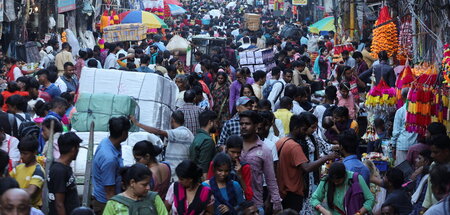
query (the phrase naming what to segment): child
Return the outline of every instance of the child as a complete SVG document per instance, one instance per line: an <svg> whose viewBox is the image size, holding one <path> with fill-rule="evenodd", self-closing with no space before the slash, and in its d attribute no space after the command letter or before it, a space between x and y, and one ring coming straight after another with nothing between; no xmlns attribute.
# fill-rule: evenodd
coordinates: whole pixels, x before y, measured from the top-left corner
<svg viewBox="0 0 450 215"><path fill-rule="evenodd" d="M338 134L333 127L334 126L333 117L331 116L327 116L323 118L322 126L325 130L326 128L325 135L325 136L328 142L332 144L339 144L337 140L338 140Z"/></svg>
<svg viewBox="0 0 450 215"><path fill-rule="evenodd" d="M18 146L20 153L21 159L23 163L17 166L9 173L12 178L16 179L20 187L29 193L31 197L31 203L33 207L38 208L42 207L42 187L44 183L44 170L42 166L37 163L36 157L39 145L38 140L33 136L26 136L20 141Z"/></svg>
<svg viewBox="0 0 450 215"><path fill-rule="evenodd" d="M338 99L338 106L346 106L349 111L349 115L351 119L356 119L356 111L355 104L353 96L350 92L350 84L347 82L341 82L339 86Z"/></svg>
<svg viewBox="0 0 450 215"><path fill-rule="evenodd" d="M232 166L231 162L231 158L227 154L223 153L218 153L215 157L213 161L214 169L214 175L211 179L201 183L205 186L210 187L213 193L215 201L214 206L215 214L236 214L235 208L244 201L242 188L238 182L233 180L229 176Z"/></svg>

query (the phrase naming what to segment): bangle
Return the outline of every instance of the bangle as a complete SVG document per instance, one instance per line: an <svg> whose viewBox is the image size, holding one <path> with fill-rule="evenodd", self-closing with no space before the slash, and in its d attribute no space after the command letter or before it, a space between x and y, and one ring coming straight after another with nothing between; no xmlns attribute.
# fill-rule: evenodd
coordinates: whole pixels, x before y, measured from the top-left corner
<svg viewBox="0 0 450 215"><path fill-rule="evenodd" d="M318 205L315 206L315 209L318 210L322 207L319 203Z"/></svg>
<svg viewBox="0 0 450 215"><path fill-rule="evenodd" d="M356 215L362 215L360 211L359 211L354 214Z"/></svg>

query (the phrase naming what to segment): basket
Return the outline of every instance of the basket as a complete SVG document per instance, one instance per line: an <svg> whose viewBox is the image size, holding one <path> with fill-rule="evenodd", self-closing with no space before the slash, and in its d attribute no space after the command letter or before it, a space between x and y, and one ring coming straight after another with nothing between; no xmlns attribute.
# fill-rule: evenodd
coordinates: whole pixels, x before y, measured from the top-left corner
<svg viewBox="0 0 450 215"><path fill-rule="evenodd" d="M114 43L112 42L131 41L138 41L142 40L146 38L147 28L146 26L140 23L134 23L132 24L121 24L108 26L104 28L104 38L105 42Z"/></svg>

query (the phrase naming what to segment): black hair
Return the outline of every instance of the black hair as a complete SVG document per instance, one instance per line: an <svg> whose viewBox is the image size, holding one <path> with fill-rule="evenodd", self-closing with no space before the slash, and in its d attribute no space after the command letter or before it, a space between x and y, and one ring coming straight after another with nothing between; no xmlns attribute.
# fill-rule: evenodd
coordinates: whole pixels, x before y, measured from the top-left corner
<svg viewBox="0 0 450 215"><path fill-rule="evenodd" d="M444 124L437 122L432 122L432 123L428 125L427 129L430 133L432 136L439 135L446 135L447 130Z"/></svg>
<svg viewBox="0 0 450 215"><path fill-rule="evenodd" d="M70 48L70 44L68 42L64 42L63 44L62 42L62 49L65 49Z"/></svg>
<svg viewBox="0 0 450 215"><path fill-rule="evenodd" d="M297 96L297 86L296 86L293 84L286 84L284 91L284 96L293 99Z"/></svg>
<svg viewBox="0 0 450 215"><path fill-rule="evenodd" d="M133 154L139 156L144 156L148 154L153 161L156 161L156 157L162 153L162 148L153 144L153 143L147 140L143 140L136 143L133 148Z"/></svg>
<svg viewBox="0 0 450 215"><path fill-rule="evenodd" d="M261 99L258 103L258 108L261 109L271 109L271 104L269 100L265 99Z"/></svg>
<svg viewBox="0 0 450 215"><path fill-rule="evenodd" d="M384 120L381 118L376 118L374 121L374 127L376 128L380 128L380 127L385 125Z"/></svg>
<svg viewBox="0 0 450 215"><path fill-rule="evenodd" d="M175 169L175 171L178 178L188 179L192 179L193 181L193 183L200 183L203 172L201 168L194 162L190 160L183 160Z"/></svg>
<svg viewBox="0 0 450 215"><path fill-rule="evenodd" d="M86 51L81 49L80 49L78 53L78 56L83 59L86 59L88 55L87 50ZM65 69L65 66L64 67Z"/></svg>
<svg viewBox="0 0 450 215"><path fill-rule="evenodd" d="M22 77L18 77L16 80L16 82L20 82L25 83L25 88L27 88L29 84L29 82L31 78L32 77L26 76L20 76Z"/></svg>
<svg viewBox="0 0 450 215"><path fill-rule="evenodd" d="M37 138L35 136L29 135L24 137L19 141L18 148L20 152L24 151L29 152L37 152L39 147L39 143Z"/></svg>
<svg viewBox="0 0 450 215"><path fill-rule="evenodd" d="M69 106L72 104L73 104L74 97L71 93L67 92L62 92L64 93L61 93L60 97L64 99L68 102Z"/></svg>
<svg viewBox="0 0 450 215"><path fill-rule="evenodd" d="M20 87L18 85L16 81L11 81L7 83L7 88L9 92L14 93L12 92L20 91Z"/></svg>
<svg viewBox="0 0 450 215"><path fill-rule="evenodd" d="M259 111L258 114L259 114L261 119L262 119L262 122L266 125L271 125L273 122L275 118L274 114L272 113L274 112L268 111Z"/></svg>
<svg viewBox="0 0 450 215"><path fill-rule="evenodd" d="M305 62L300 60L295 60L297 61L292 62L292 68L301 67L306 67L306 63Z"/></svg>
<svg viewBox="0 0 450 215"><path fill-rule="evenodd" d="M90 208L86 207L81 206L83 207L78 207L73 210L70 215L95 215L94 211Z"/></svg>
<svg viewBox="0 0 450 215"><path fill-rule="evenodd" d="M158 64L162 64L163 60L164 60L163 56L159 55L157 55L156 58L156 63Z"/></svg>
<svg viewBox="0 0 450 215"><path fill-rule="evenodd" d="M281 68L277 66L276 66L272 68L271 72L272 76L276 76L280 74L281 72Z"/></svg>
<svg viewBox="0 0 450 215"><path fill-rule="evenodd" d="M182 111L178 110L176 111L174 111L171 116L172 119L177 123L181 125L183 125L185 121L184 117L184 113Z"/></svg>
<svg viewBox="0 0 450 215"><path fill-rule="evenodd" d="M114 138L118 138L121 137L124 132L128 132L131 126L130 122L126 117L122 116L120 117L114 117L110 119L108 123L109 125L109 129L110 137Z"/></svg>
<svg viewBox="0 0 450 215"><path fill-rule="evenodd" d="M359 58L363 58L363 56L361 52L357 51L355 52L354 52L352 56L354 59Z"/></svg>
<svg viewBox="0 0 450 215"><path fill-rule="evenodd" d="M332 180L345 178L346 174L346 170L345 165L341 162L334 162L331 166L328 171L328 175L326 178L326 182L328 186L327 197L327 201L328 205L334 205L334 194L336 190L336 186L334 182Z"/></svg>
<svg viewBox="0 0 450 215"><path fill-rule="evenodd" d="M25 97L21 96L16 94L9 97L8 98L6 101L6 104L13 106L22 111L25 112L27 111L27 101Z"/></svg>
<svg viewBox="0 0 450 215"><path fill-rule="evenodd" d="M194 85L191 89L195 91L195 95L198 96L202 96L203 94L203 90L201 86L199 85Z"/></svg>
<svg viewBox="0 0 450 215"><path fill-rule="evenodd" d="M254 202L249 200L246 200L240 204L238 208L239 213L237 214L242 215L243 215L245 210L248 208L253 207L251 206L255 206L255 203Z"/></svg>
<svg viewBox="0 0 450 215"><path fill-rule="evenodd" d="M425 159L431 163L432 159L431 155L431 151L429 149L425 149L421 151L420 150L419 155L420 155Z"/></svg>
<svg viewBox="0 0 450 215"><path fill-rule="evenodd" d="M400 169L396 168L392 168L388 170L386 174L387 180L391 183L394 188L394 189L398 189L402 188L402 184L404 183L404 175L402 171Z"/></svg>
<svg viewBox="0 0 450 215"><path fill-rule="evenodd" d="M149 56L145 54L145 55L142 56L140 60L141 64L149 64L150 62L150 57Z"/></svg>
<svg viewBox="0 0 450 215"><path fill-rule="evenodd" d="M196 94L195 90L191 89L190 90L186 90L186 92L184 94L184 102L189 103L193 103L195 99L196 95Z"/></svg>
<svg viewBox="0 0 450 215"><path fill-rule="evenodd" d="M98 67L98 63L97 60L91 59L92 60L88 60L87 65L89 68L97 68Z"/></svg>
<svg viewBox="0 0 450 215"><path fill-rule="evenodd" d="M254 81L257 82L262 79L266 77L266 72L265 72L261 70L258 70L254 72L253 75Z"/></svg>
<svg viewBox="0 0 450 215"><path fill-rule="evenodd" d="M430 181L433 187L437 188L440 192L444 193L448 193L449 191L450 177L450 164L440 164L435 166L431 169L430 176Z"/></svg>
<svg viewBox="0 0 450 215"><path fill-rule="evenodd" d="M243 84L240 91L240 95L242 98L245 87L246 88L248 88L250 90L253 96L255 95L253 88L250 84Z"/></svg>
<svg viewBox="0 0 450 215"><path fill-rule="evenodd" d="M51 67L46 68L49 70L47 78L49 82L54 83L55 83L59 76L58 75L58 74L57 70L54 70L50 69Z"/></svg>
<svg viewBox="0 0 450 215"><path fill-rule="evenodd" d="M340 53L343 55L349 55L349 51L348 50L344 50Z"/></svg>
<svg viewBox="0 0 450 215"><path fill-rule="evenodd" d="M313 113L307 112L303 112L297 115L292 115L292 116L290 120L289 128L291 132L298 128L310 127L311 126L315 123L319 122L318 121L317 117L312 114Z"/></svg>
<svg viewBox="0 0 450 215"><path fill-rule="evenodd" d="M27 91L29 91L31 89L39 89L40 85L37 79L35 78L30 78L28 83L27 86Z"/></svg>
<svg viewBox="0 0 450 215"><path fill-rule="evenodd" d="M225 142L226 148L238 148L242 149L243 147L243 140L241 136L237 135L232 135L227 138Z"/></svg>
<svg viewBox="0 0 450 215"><path fill-rule="evenodd" d="M16 188L20 188L18 183L14 178L8 177L3 177L5 178L0 178L0 196L1 196L7 191L10 189Z"/></svg>
<svg viewBox="0 0 450 215"><path fill-rule="evenodd" d="M58 138L58 144L59 150L61 154L66 154L70 152L73 148L79 148L82 141L82 139L75 134L77 133L72 132L68 132L63 134Z"/></svg>
<svg viewBox="0 0 450 215"><path fill-rule="evenodd" d="M250 110L245 111L240 113L239 114L240 119L245 118L249 118L253 124L255 124L259 122L260 120L260 118L258 114L257 113L257 112Z"/></svg>
<svg viewBox="0 0 450 215"><path fill-rule="evenodd" d="M293 100L292 98L285 96L281 98L280 101L280 108L288 109L289 110L291 108Z"/></svg>
<svg viewBox="0 0 450 215"><path fill-rule="evenodd" d="M339 134L338 137L338 141L339 143L345 151L346 152L350 154L356 154L357 152L358 142L358 138L356 132L352 129L347 129Z"/></svg>
<svg viewBox="0 0 450 215"><path fill-rule="evenodd" d="M387 61L389 59L387 51L381 51L378 53L378 57L380 61Z"/></svg>
<svg viewBox="0 0 450 215"><path fill-rule="evenodd" d="M339 106L338 108L337 106L333 112L333 115L336 115L338 117L344 117L349 118L349 111L347 107L343 106Z"/></svg>
<svg viewBox="0 0 450 215"><path fill-rule="evenodd" d="M3 150L0 149L0 179L2 175L3 177L3 173L5 173L5 170L9 163L9 157L8 153ZM0 185L1 187L1 182Z"/></svg>
<svg viewBox="0 0 450 215"><path fill-rule="evenodd" d="M63 98L58 96L58 97L53 98L51 102L50 103L52 109L59 107L62 107L63 106L67 108L70 106L67 100Z"/></svg>
<svg viewBox="0 0 450 215"><path fill-rule="evenodd" d="M250 41L251 40L247 37L244 37L243 39L243 43L249 43Z"/></svg>
<svg viewBox="0 0 450 215"><path fill-rule="evenodd" d="M207 126L208 122L213 120L217 119L217 114L213 111L209 110L205 110L199 114L199 123L200 127L204 127Z"/></svg>
<svg viewBox="0 0 450 215"><path fill-rule="evenodd" d="M433 138L432 137L431 145L432 145L441 150L450 150L450 138L446 135L439 135Z"/></svg>
<svg viewBox="0 0 450 215"><path fill-rule="evenodd" d="M343 90L350 91L350 88L351 86L349 82L341 82L339 85L339 90Z"/></svg>
<svg viewBox="0 0 450 215"><path fill-rule="evenodd" d="M142 181L152 177L152 173L148 167L142 164L138 163L137 163L129 167L123 167L119 170L120 176L121 174L123 184L127 187L131 184L131 180L133 180L136 182Z"/></svg>
<svg viewBox="0 0 450 215"><path fill-rule="evenodd" d="M35 113L40 117L44 117L48 114L47 113L45 113L49 111L51 107L49 103L45 103L44 101L40 100L38 100L35 105L33 109L34 109Z"/></svg>
<svg viewBox="0 0 450 215"><path fill-rule="evenodd" d="M216 154L214 158L213 159L213 165L214 169L216 169L221 166L224 165L228 165L228 166L231 170L232 162L230 156L227 154L222 152L217 154Z"/></svg>
<svg viewBox="0 0 450 215"><path fill-rule="evenodd" d="M54 123L54 131L55 133L59 132L63 132L63 127L61 122L55 118L53 117L48 117L50 118L46 118L42 123L42 126L47 128L50 129L51 122L53 121Z"/></svg>
<svg viewBox="0 0 450 215"><path fill-rule="evenodd" d="M284 76L289 73L292 74L293 74L293 70L289 69L285 69L283 74Z"/></svg>

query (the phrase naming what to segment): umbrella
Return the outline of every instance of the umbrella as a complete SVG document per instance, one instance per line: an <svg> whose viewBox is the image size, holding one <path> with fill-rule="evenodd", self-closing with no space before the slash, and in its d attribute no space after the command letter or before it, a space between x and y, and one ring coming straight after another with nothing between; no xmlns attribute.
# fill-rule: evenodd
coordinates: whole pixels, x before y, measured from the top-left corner
<svg viewBox="0 0 450 215"><path fill-rule="evenodd" d="M178 0L164 0L164 4L171 4L179 6L183 6L182 5Z"/></svg>
<svg viewBox="0 0 450 215"><path fill-rule="evenodd" d="M185 9L179 6L172 4L168 4L170 8L170 12L172 16L173 15L174 16L183 14L187 12Z"/></svg>
<svg viewBox="0 0 450 215"><path fill-rule="evenodd" d="M236 2L233 1L233 2L228 3L226 6L227 9L231 9L236 7Z"/></svg>
<svg viewBox="0 0 450 215"><path fill-rule="evenodd" d="M320 31L335 31L334 21L334 17L330 16L328 16L309 26L311 28L316 28Z"/></svg>
<svg viewBox="0 0 450 215"><path fill-rule="evenodd" d="M211 15L213 17L220 17L221 15L221 14L220 10L216 9L212 9L214 10L209 11L209 15Z"/></svg>
<svg viewBox="0 0 450 215"><path fill-rule="evenodd" d="M125 15L121 22L122 24L131 23L141 23L145 25L149 28L168 28L167 24L157 16L154 14L149 12L141 11L131 11L126 15Z"/></svg>

